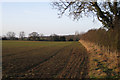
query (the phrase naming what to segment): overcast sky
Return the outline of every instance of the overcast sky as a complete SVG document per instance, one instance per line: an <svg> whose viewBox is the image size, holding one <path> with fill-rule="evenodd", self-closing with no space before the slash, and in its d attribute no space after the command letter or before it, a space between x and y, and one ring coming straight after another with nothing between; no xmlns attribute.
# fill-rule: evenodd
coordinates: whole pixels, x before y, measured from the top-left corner
<svg viewBox="0 0 120 80"><path fill-rule="evenodd" d="M78 21L74 21L70 18L66 16L61 17L63 18L57 18L60 17L56 14L58 13L57 10L51 8L53 7L50 4L50 2L3 2L2 5L2 35L6 34L7 32L11 31L15 32L18 37L19 31L24 31L26 33L26 37L29 33L34 32L43 33L44 35L57 34L62 35L73 34L76 32L74 31L84 32L88 31L88 30L93 28L97 28L101 27L101 23L98 21L96 20L94 23L92 19L94 17L87 18L85 17L81 19Z"/></svg>

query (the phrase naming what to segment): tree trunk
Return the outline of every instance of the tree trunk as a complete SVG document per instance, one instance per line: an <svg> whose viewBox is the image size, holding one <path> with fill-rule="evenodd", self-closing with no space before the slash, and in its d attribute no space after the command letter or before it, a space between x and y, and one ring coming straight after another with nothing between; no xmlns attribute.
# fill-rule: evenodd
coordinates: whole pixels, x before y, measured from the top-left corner
<svg viewBox="0 0 120 80"><path fill-rule="evenodd" d="M116 35L114 36L117 36L117 46L116 44L118 55L118 63L119 73L118 74L120 78L120 16L117 16L114 23L114 28Z"/></svg>
<svg viewBox="0 0 120 80"><path fill-rule="evenodd" d="M118 61L119 73L119 78L120 76L120 19L119 17L118 28L119 26L118 31L118 43L117 47L118 51Z"/></svg>

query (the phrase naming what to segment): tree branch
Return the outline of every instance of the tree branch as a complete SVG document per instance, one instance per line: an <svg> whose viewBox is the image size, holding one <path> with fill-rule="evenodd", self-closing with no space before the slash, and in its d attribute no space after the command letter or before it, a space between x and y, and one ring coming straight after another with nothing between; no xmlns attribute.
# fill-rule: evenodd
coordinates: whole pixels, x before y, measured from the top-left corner
<svg viewBox="0 0 120 80"><path fill-rule="evenodd" d="M98 2L92 2L93 5L97 11L97 15L99 15L99 17L103 19L103 21L107 22L108 24L109 22L109 18L106 16L104 14L101 10L97 3Z"/></svg>
<svg viewBox="0 0 120 80"><path fill-rule="evenodd" d="M109 7L111 12L114 13L113 9L113 5L112 7L111 2L108 2Z"/></svg>
<svg viewBox="0 0 120 80"><path fill-rule="evenodd" d="M68 4L64 9L62 13L63 15L67 9L73 4L76 2L69 2ZM65 4L64 3L64 5L65 5Z"/></svg>
<svg viewBox="0 0 120 80"><path fill-rule="evenodd" d="M117 16L117 0L114 0L114 6L113 4L114 12L115 16Z"/></svg>
<svg viewBox="0 0 120 80"><path fill-rule="evenodd" d="M103 25L106 26L108 25L102 20L101 20L99 16L97 16L98 20L101 22L102 22Z"/></svg>

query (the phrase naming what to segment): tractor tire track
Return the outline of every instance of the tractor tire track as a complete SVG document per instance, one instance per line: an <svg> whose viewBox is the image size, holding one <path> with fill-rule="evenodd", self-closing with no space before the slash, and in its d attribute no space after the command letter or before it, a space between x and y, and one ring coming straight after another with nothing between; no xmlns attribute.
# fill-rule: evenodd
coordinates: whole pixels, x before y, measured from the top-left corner
<svg viewBox="0 0 120 80"><path fill-rule="evenodd" d="M52 55L48 58L39 63L34 65L30 68L27 70L26 69L27 73L30 72L31 72L39 68L40 66L41 65L53 58L60 52L66 48L67 47L71 45L72 44L68 45L64 47L63 47L58 50Z"/></svg>
<svg viewBox="0 0 120 80"><path fill-rule="evenodd" d="M78 49L74 49L71 56L69 61L67 65L63 70L60 74L59 72L59 75L56 77L61 78L85 78L89 77L87 76L88 74L87 69L88 65L86 64L88 64L88 60L87 53L82 53L79 51L76 50Z"/></svg>

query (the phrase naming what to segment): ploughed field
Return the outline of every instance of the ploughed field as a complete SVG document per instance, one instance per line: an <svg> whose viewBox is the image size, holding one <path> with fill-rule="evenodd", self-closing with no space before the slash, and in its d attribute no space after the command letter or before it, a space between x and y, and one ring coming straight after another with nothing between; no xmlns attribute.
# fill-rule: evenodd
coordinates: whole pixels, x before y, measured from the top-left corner
<svg viewBox="0 0 120 80"><path fill-rule="evenodd" d="M88 58L86 49L78 42L49 42L31 41L3 41L2 44L2 74L3 78L86 78L88 73L87 66L88 68L87 62L88 64Z"/></svg>

